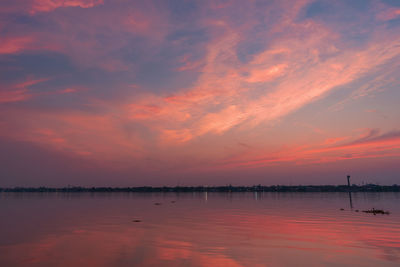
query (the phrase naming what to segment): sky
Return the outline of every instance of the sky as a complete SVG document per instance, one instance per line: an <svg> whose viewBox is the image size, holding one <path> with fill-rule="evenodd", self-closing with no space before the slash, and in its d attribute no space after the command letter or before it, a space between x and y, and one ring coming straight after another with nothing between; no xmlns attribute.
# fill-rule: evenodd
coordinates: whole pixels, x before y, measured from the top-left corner
<svg viewBox="0 0 400 267"><path fill-rule="evenodd" d="M164 0L160 1L96 0L1 0L0 9L0 186L104 186L247 185L344 184L349 173L353 183L400 184L400 1L396 0L286 0L212 0Z"/></svg>

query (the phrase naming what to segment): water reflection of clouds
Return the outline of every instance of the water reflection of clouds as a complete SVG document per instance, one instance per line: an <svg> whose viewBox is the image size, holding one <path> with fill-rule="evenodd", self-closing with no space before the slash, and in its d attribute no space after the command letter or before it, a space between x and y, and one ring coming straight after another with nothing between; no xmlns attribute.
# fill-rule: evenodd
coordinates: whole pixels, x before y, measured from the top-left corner
<svg viewBox="0 0 400 267"><path fill-rule="evenodd" d="M300 223L283 219L273 218L263 215L250 214L242 223L235 221L229 220L229 215L223 214L211 214L207 219L210 223L201 230L194 230L187 228L172 227L160 225L146 229L146 227L134 225L126 225L93 230L97 226L88 226L88 230L79 229L57 234L50 234L45 238L26 243L15 244L1 249L4 253L2 262L19 262L23 266L47 265L62 266L101 266L137 264L143 266L178 266L182 265L195 266L236 266L255 266L252 264L261 264L269 259L278 257L272 252L279 250L281 255L292 255L300 253L312 255L315 261L322 260L326 256L332 254L336 255L336 261L346 263L345 258L363 257L368 253L373 254L366 257L365 263L381 259L385 261L399 262L400 246L397 237L390 232L385 232L374 227L358 227L352 223L334 222L321 225ZM214 225L219 216L225 217L225 225ZM252 256L244 255L242 250L246 251ZM242 229L236 234L235 229Z"/></svg>
<svg viewBox="0 0 400 267"><path fill-rule="evenodd" d="M135 266L263 266L267 264L275 266L291 266L301 263L313 265L334 265L397 266L400 261L400 231L398 227L396 213L389 216L370 216L366 214L334 209L336 202L328 203L326 211L314 203L314 197L306 198L282 197L278 200L276 196L264 195L262 199L255 201L252 194L247 198L243 195L237 197L233 193L230 198L210 194L207 203L200 197L186 195L172 205L171 201L176 195L149 198L131 197L127 198L121 197L63 199L53 200L71 204L64 206L63 212L75 218L67 220L63 217L52 222L54 226L41 234L19 239L15 242L9 242L0 246L0 265L5 266ZM51 216L34 221L38 227L44 226ZM132 222L131 214L141 219L141 222ZM72 213L76 205L80 205L80 213ZM160 201L164 205L154 206L153 201ZM338 201L341 195L332 195ZM300 209L294 202L303 205Z"/></svg>

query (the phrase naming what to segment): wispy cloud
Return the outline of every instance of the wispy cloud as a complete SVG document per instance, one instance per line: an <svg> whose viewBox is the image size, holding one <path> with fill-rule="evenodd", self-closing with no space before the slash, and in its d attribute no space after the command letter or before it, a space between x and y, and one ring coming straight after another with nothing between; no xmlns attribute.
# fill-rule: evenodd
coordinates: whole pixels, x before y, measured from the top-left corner
<svg viewBox="0 0 400 267"><path fill-rule="evenodd" d="M28 78L23 82L21 82L16 84L8 85L4 85L0 87L0 103L15 102L24 101L30 99L33 95L33 93L29 91L29 87L48 80L47 78L41 79L36 79Z"/></svg>
<svg viewBox="0 0 400 267"><path fill-rule="evenodd" d="M288 163L303 165L307 165L319 163L336 162L346 160L369 158L374 158L397 157L400 155L400 131L395 130L381 134L379 129L369 129L360 136L350 141L342 142L350 137L343 137L329 138L321 144L315 144L311 146L307 146L288 149L287 148L271 153L267 156L261 156L256 154L236 157L237 158L222 161L215 165L215 168L239 168L243 167L252 168Z"/></svg>
<svg viewBox="0 0 400 267"><path fill-rule="evenodd" d="M103 3L103 0L36 0L32 1L32 8L30 12L34 14L34 13L41 12L47 12L52 11L58 8L65 7L75 7L86 8L90 8Z"/></svg>
<svg viewBox="0 0 400 267"><path fill-rule="evenodd" d="M138 164L155 163L150 169L159 166L206 169L250 168L284 164L308 164L368 158L390 158L399 154L398 132L389 130L397 127L398 108L393 101L397 96L400 49L398 8L381 1L365 2L363 10L355 8L345 1L328 2L329 11L312 8L314 1L210 1L181 2L74 0L18 1L0 3L0 121L2 137L36 144L62 153L102 161L110 165L128 166L133 160ZM376 116L364 116L366 111L378 110L388 114L384 121ZM366 131L364 136L354 136L354 131L359 128L378 129ZM373 96L380 100L372 105L364 103Z"/></svg>
<svg viewBox="0 0 400 267"><path fill-rule="evenodd" d="M251 62L243 63L239 61L235 52L241 40L241 32L231 29L225 24L218 25L226 34L218 37L208 45L205 65L196 84L190 89L166 98L157 98L157 96L149 96L148 100L144 99L141 106L146 107L150 105L157 106L157 111L151 121L162 125L173 116L180 117L181 124L169 125L173 131L190 131L190 136L194 138L208 133L222 134L237 125L246 124L248 128L279 119L324 96L335 88L352 83L364 75L399 55L398 38L390 38L377 34L370 42L356 52L352 49L341 49L337 48L342 42L337 34L333 31L320 24L309 21L300 23L293 20L286 28L287 33L284 38L274 40L266 50L253 56ZM349 97L354 98L358 95L367 94L371 91L376 91L369 84ZM147 111L136 110L131 114L132 118L139 116ZM309 37L302 41L297 38L299 33ZM377 77L375 83L380 84L384 82L383 77ZM191 140L185 136L184 141Z"/></svg>

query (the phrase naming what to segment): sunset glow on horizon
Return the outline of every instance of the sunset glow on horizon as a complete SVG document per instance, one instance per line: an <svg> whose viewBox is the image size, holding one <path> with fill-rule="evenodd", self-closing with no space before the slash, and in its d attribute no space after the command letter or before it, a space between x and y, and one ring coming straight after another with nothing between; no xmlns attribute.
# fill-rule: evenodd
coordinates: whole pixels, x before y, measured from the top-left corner
<svg viewBox="0 0 400 267"><path fill-rule="evenodd" d="M351 174L354 183L394 184L400 182L400 1L380 0L329 1L325 0L178 1L78 0L4 0L0 4L0 132L1 186L65 186L69 184L87 186L193 185L314 184L344 184L346 175Z"/></svg>

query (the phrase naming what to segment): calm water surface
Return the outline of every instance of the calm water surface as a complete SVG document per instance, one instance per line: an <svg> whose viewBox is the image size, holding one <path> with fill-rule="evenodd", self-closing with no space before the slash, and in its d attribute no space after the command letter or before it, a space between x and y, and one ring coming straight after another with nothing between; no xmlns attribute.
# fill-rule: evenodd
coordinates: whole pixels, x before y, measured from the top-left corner
<svg viewBox="0 0 400 267"><path fill-rule="evenodd" d="M354 210L351 210L348 195L344 193L183 193L154 194L150 193L71 193L67 194L45 193L0 193L0 266L322 266L400 266L400 193L357 193L352 195ZM390 215L374 215L354 211L375 207L391 211Z"/></svg>

